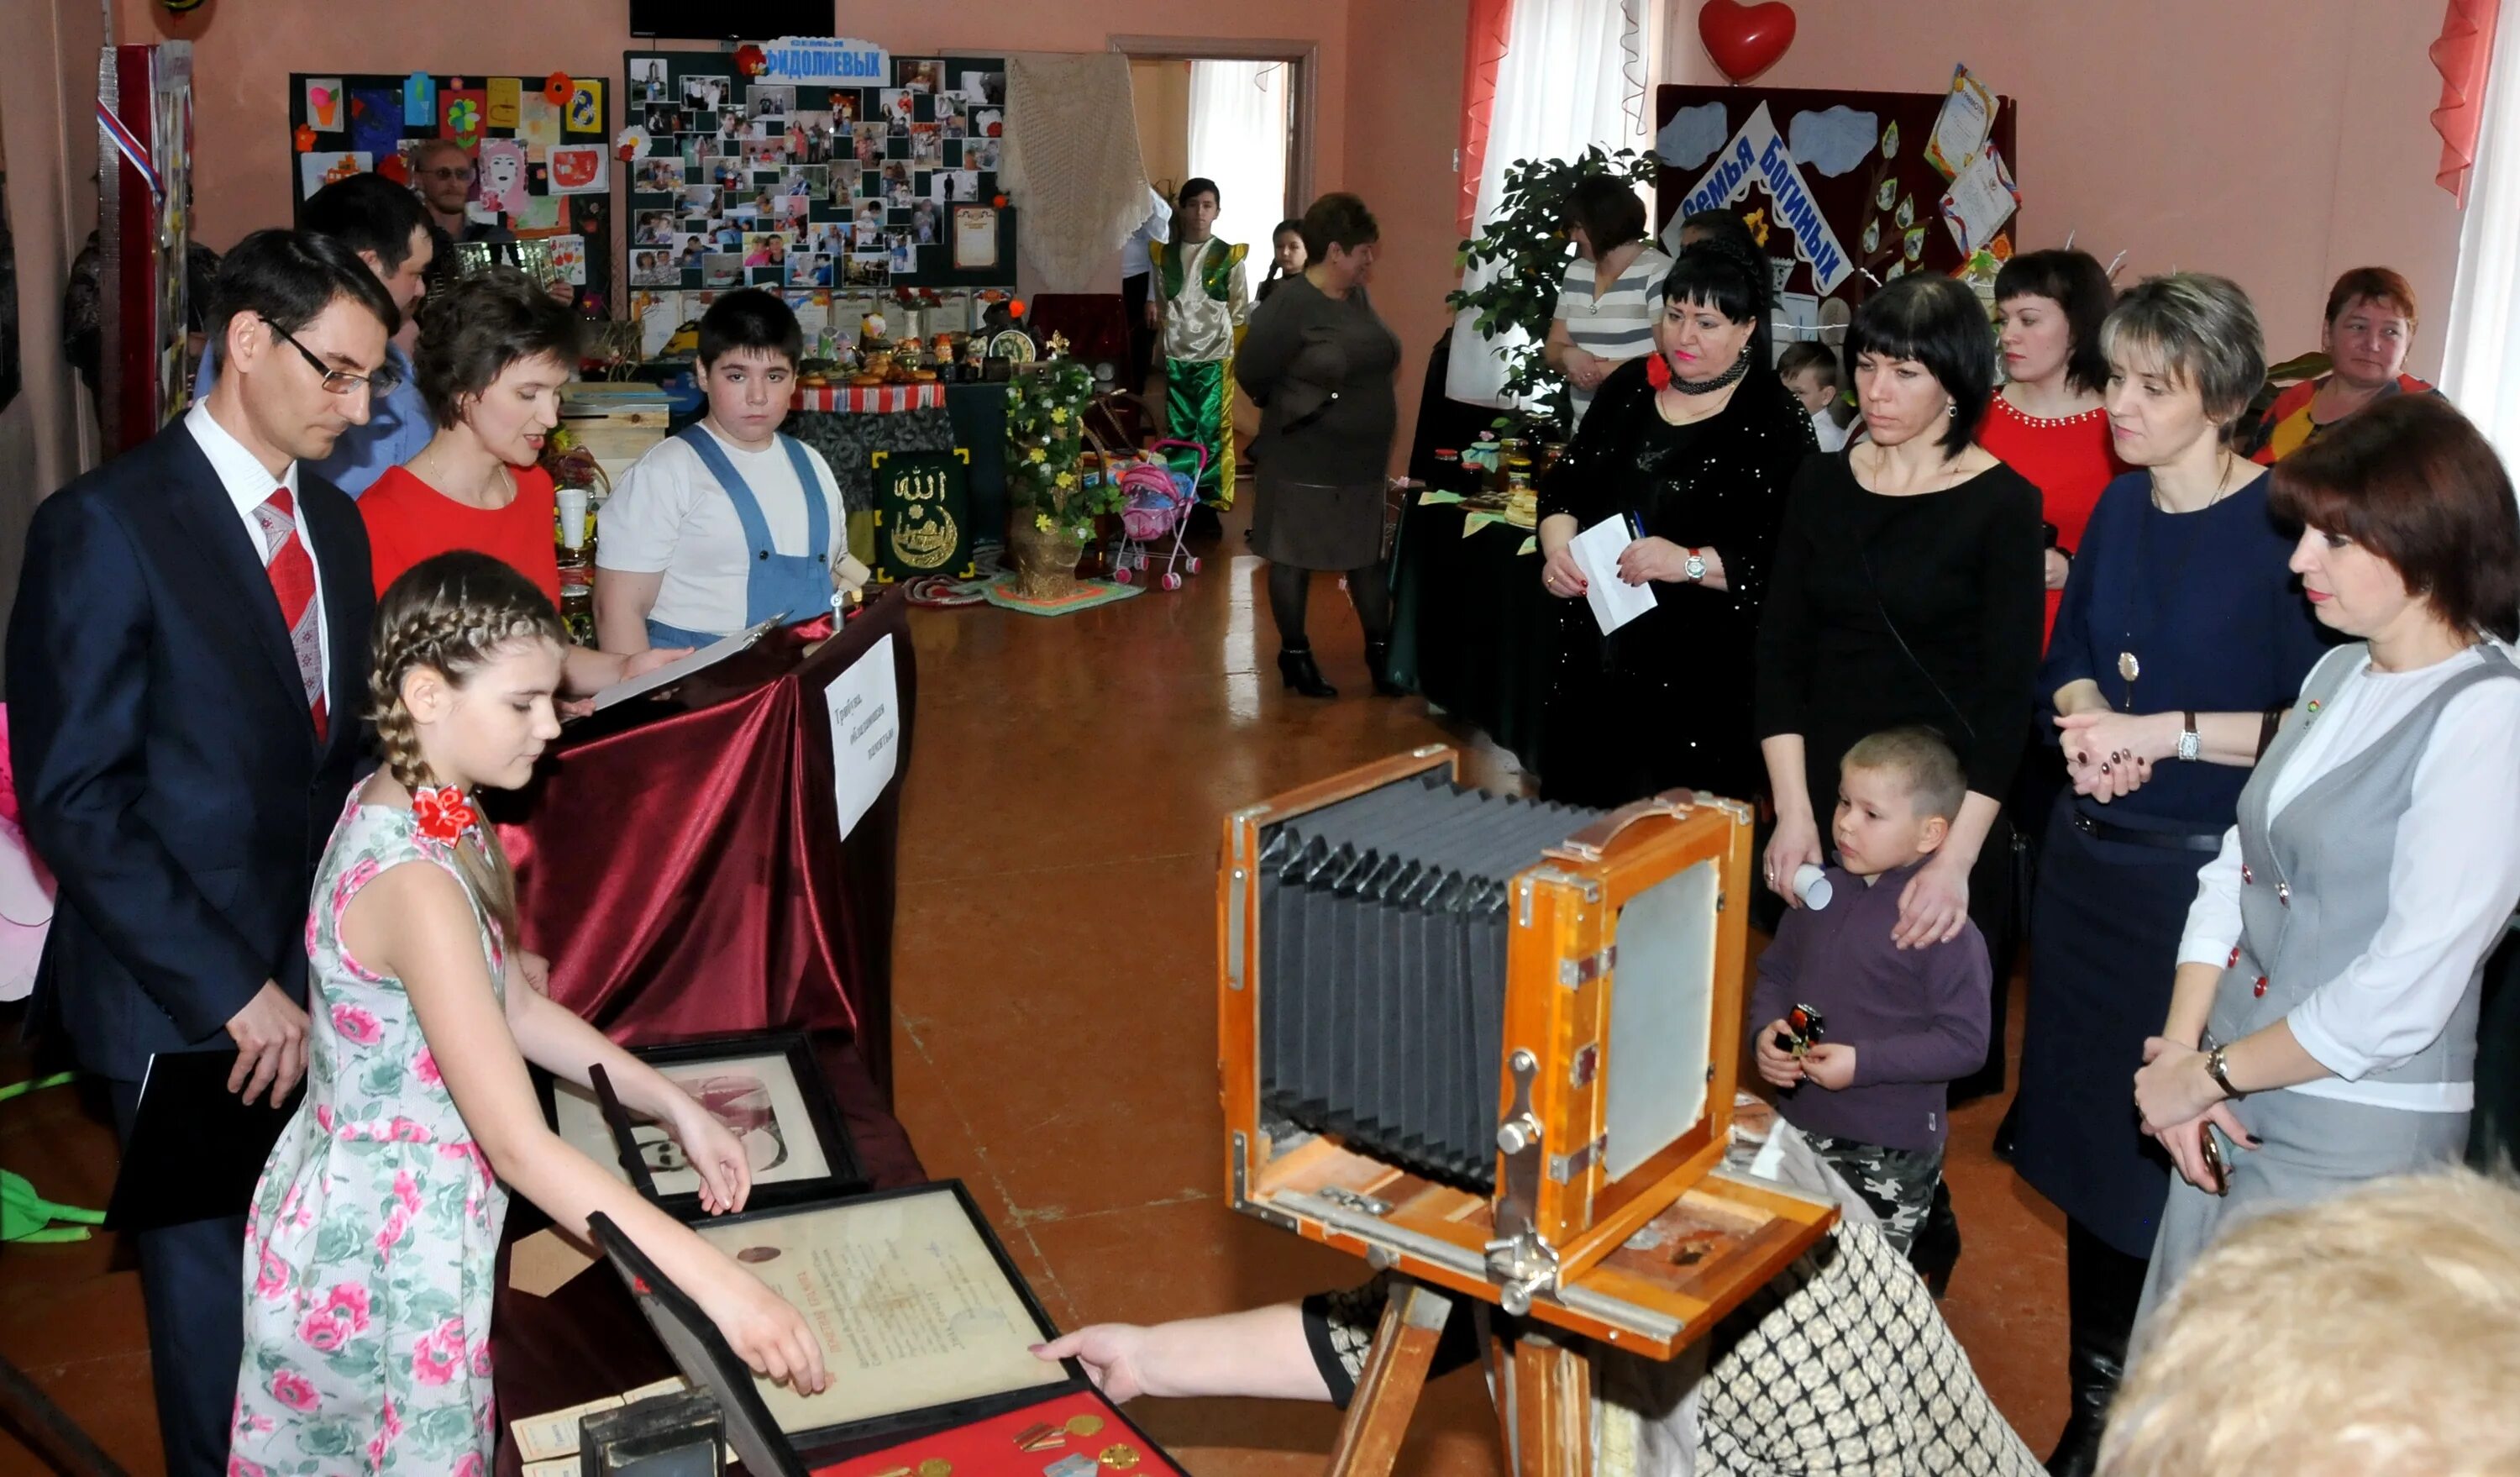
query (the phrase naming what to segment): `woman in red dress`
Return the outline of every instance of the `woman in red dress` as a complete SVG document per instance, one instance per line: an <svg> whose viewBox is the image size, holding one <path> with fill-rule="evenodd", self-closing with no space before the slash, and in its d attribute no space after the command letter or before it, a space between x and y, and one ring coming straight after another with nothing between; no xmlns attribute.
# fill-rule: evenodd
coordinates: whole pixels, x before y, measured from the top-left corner
<svg viewBox="0 0 2520 1477"><path fill-rule="evenodd" d="M2103 267L2088 253L2066 249L2025 253L2006 263L1998 279L1999 347L2006 381L1992 403L1978 442L2042 489L2043 516L2050 531L2045 578L2048 593L2045 630L2051 631L2071 558L2103 487L2127 469L2115 456L2100 394L2107 371L2097 343L2099 328L2114 302L2114 292Z"/></svg>
<svg viewBox="0 0 2520 1477"><path fill-rule="evenodd" d="M381 593L407 569L437 554L464 548L494 556L516 568L559 604L555 479L538 464L546 437L559 422L559 390L574 376L584 321L573 310L554 301L518 271L497 269L462 280L430 297L422 311L422 336L415 358L416 381L439 427L432 440L408 463L382 475L359 506L369 535L373 577Z"/></svg>

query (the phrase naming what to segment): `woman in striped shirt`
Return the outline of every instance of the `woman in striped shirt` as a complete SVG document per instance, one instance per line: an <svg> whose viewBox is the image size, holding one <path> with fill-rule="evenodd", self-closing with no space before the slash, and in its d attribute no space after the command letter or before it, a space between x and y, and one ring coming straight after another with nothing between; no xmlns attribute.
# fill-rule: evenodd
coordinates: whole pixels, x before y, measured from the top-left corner
<svg viewBox="0 0 2520 1477"><path fill-rule="evenodd" d="M1661 310L1656 293L1673 262L1646 242L1644 206L1628 185L1602 174L1580 179L1567 197L1564 227L1578 253L1562 280L1544 351L1546 362L1568 380L1572 393L1571 440L1601 381L1624 363L1651 352L1653 325Z"/></svg>

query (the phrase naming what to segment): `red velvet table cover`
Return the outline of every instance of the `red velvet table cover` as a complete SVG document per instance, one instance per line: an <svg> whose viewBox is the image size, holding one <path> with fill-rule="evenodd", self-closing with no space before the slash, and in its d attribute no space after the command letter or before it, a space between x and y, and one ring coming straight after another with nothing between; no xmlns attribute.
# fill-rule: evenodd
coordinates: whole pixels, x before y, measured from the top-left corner
<svg viewBox="0 0 2520 1477"><path fill-rule="evenodd" d="M1117 293L1035 293L1029 301L1028 316L1036 336L1046 341L1053 334L1064 335L1069 343L1069 356L1089 366L1099 361L1121 365L1124 378L1129 360L1130 334L1124 299Z"/></svg>
<svg viewBox="0 0 2520 1477"><path fill-rule="evenodd" d="M915 661L901 594L887 592L816 648L824 623L771 633L751 649L686 680L672 697L635 699L570 725L527 790L490 802L518 879L522 945L551 959L551 995L627 1046L711 1034L780 1028L836 1030L852 1036L881 1103L889 1104L889 987L900 771L844 840L838 834L825 688L888 635L896 673L900 755L909 754L916 704Z"/></svg>

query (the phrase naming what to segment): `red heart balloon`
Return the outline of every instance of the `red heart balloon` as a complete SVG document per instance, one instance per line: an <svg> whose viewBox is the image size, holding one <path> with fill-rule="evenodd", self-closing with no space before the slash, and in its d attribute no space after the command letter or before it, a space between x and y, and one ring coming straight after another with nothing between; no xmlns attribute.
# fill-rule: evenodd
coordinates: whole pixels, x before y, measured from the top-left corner
<svg viewBox="0 0 2520 1477"><path fill-rule="evenodd" d="M1775 64L1789 48L1796 34L1796 16L1791 8L1781 0L1747 6L1736 0L1708 0L1698 14L1698 27L1703 45L1719 69L1736 84L1749 81Z"/></svg>

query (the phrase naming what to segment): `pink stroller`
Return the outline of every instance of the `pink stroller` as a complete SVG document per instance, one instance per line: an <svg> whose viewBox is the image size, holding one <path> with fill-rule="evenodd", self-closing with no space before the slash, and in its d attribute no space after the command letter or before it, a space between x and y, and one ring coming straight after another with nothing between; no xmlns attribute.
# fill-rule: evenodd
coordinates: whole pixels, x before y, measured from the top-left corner
<svg viewBox="0 0 2520 1477"><path fill-rule="evenodd" d="M1149 447L1149 455L1125 467L1118 474L1122 506L1119 516L1120 535L1113 545L1108 559L1112 579L1129 584L1149 567L1150 550L1164 545L1165 562L1156 583L1165 592L1180 589L1184 574L1198 573L1201 561L1185 548L1184 539L1207 459L1206 448L1198 443L1179 440L1158 440ZM1190 454L1188 470L1178 465L1183 453Z"/></svg>

